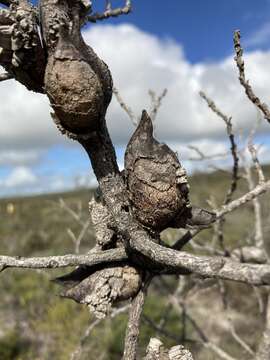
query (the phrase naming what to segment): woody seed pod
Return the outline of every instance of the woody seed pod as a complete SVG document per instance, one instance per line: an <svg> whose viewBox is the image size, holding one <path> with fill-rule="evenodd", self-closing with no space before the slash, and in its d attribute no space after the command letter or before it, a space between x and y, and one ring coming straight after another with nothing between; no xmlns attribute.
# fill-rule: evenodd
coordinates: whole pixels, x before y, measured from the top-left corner
<svg viewBox="0 0 270 360"><path fill-rule="evenodd" d="M102 118L104 117L107 107L111 99L112 89L112 82L109 70L102 60L99 59L92 49L85 44L81 36L80 28L81 22L79 9L75 2L69 4L67 10L63 5L57 4L50 0L42 0L46 3L50 4L51 8L46 7L48 23L44 25L44 35L48 50L48 60L45 77L45 89L55 113L55 115L58 125L65 130L74 134L86 134L98 129Z"/></svg>
<svg viewBox="0 0 270 360"><path fill-rule="evenodd" d="M141 120L127 147L125 155L125 175L130 199L134 213L138 220L144 225L155 230L161 230L165 229L175 216L185 210L189 205L188 195L189 189L185 170L181 165L176 155L167 145L159 143L153 136L153 127L152 122L146 111L143 111Z"/></svg>

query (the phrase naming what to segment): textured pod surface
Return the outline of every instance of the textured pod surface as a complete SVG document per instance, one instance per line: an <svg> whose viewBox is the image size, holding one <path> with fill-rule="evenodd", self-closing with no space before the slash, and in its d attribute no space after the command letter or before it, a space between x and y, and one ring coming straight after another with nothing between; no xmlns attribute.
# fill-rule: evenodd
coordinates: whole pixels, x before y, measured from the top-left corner
<svg viewBox="0 0 270 360"><path fill-rule="evenodd" d="M18 2L12 2L9 9L0 9L0 65L1 65L20 82L30 90L42 93L44 92L44 82L45 58L38 32L37 18L31 4L26 1L22 1Z"/></svg>
<svg viewBox="0 0 270 360"><path fill-rule="evenodd" d="M67 290L63 294L63 296L74 300L79 303L88 305L90 310L99 318L103 318L108 314L113 304L117 302L127 300L135 296L139 290L142 284L142 275L136 268L128 266L124 266L122 267L117 267L102 269L101 271L97 271L82 281L77 285Z"/></svg>
<svg viewBox="0 0 270 360"><path fill-rule="evenodd" d="M147 348L146 352L146 356L143 360L193 360L192 354L181 345L179 345L175 346L170 349L166 349L163 344L159 339L155 338L151 338L151 339Z"/></svg>
<svg viewBox="0 0 270 360"><path fill-rule="evenodd" d="M61 124L66 130L77 133L82 133L94 130L98 127L98 122L103 110L103 95L99 80L91 68L86 62L77 60L71 60L67 59L64 61L52 58L49 62L47 68L45 80L46 86L46 91L49 97L55 113Z"/></svg>
<svg viewBox="0 0 270 360"><path fill-rule="evenodd" d="M77 1L63 3L50 0L43 0L43 8L42 17L44 20L43 34L48 50L48 60L45 77L45 89L55 113L56 121L60 128L74 134L86 134L98 129L101 121L104 117L112 94L112 81L110 73L107 66L98 57L90 47L85 44L81 36L81 25L80 18L82 3Z"/></svg>
<svg viewBox="0 0 270 360"><path fill-rule="evenodd" d="M152 122L146 111L144 111L140 122L127 147L125 157L125 175L130 198L133 208L134 214L142 224L153 229L160 230L164 229L173 219L178 214L185 210L189 205L186 173L184 169L181 165L176 155L167 145L159 143L153 136L153 129Z"/></svg>

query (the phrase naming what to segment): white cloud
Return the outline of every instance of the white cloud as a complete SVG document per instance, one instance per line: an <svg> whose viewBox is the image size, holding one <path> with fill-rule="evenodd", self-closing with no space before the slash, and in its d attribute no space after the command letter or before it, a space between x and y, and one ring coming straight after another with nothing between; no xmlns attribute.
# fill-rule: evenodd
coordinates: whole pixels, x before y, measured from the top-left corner
<svg viewBox="0 0 270 360"><path fill-rule="evenodd" d="M143 108L149 108L150 100L148 94L149 88L159 92L168 87L169 92L160 111L157 122L157 132L160 138L166 140L171 139L180 141L198 138L218 138L224 134L224 126L208 109L198 95L198 91L202 89L215 99L217 103L224 111L233 116L237 126L246 128L252 124L256 116L256 111L246 98L237 78L237 72L233 60L233 56L218 63L204 64L190 64L185 57L181 45L170 40L160 39L153 35L146 33L131 25L124 25L114 26L100 25L86 30L84 36L86 40L109 65L116 85L126 102L139 114ZM0 149L33 149L50 146L67 140L59 135L49 115L50 109L46 96L27 91L23 86L11 80L1 84L0 89L1 104L0 111L1 126L0 133ZM269 102L270 76L270 52L262 52L258 51L245 55L247 76L251 81L255 90L264 100ZM133 129L132 125L114 99L108 113L107 120L115 142L126 143Z"/></svg>
<svg viewBox="0 0 270 360"><path fill-rule="evenodd" d="M8 176L0 181L0 184L2 188L22 188L26 187L31 186L36 183L37 183L37 178L34 174L29 168L21 166L14 168Z"/></svg>
<svg viewBox="0 0 270 360"><path fill-rule="evenodd" d="M138 114L145 108L149 107L148 88L154 89L157 93L168 87L168 94L159 113L156 125L157 133L160 139L182 142L205 138L218 139L224 136L224 124L213 114L209 110L197 94L201 89L207 92L226 113L233 116L233 120L237 127L247 129L253 124L257 116L254 106L247 100L243 90L239 84L237 72L232 56L218 63L190 64L185 57L181 46L175 42L157 38L153 35L147 34L130 25L120 26L98 26L89 30L85 34L86 40L110 66L114 80L115 85L128 105ZM257 51L245 55L247 76L251 81L255 91L267 102L270 86L270 52L261 52ZM120 109L118 105L114 99L110 107L107 120L115 142L126 143L133 129L127 117Z"/></svg>
<svg viewBox="0 0 270 360"><path fill-rule="evenodd" d="M111 70L115 85L128 105L139 115L143 108L149 109L150 100L147 90L152 89L159 93L165 88L168 88L168 95L164 100L156 121L156 134L159 139L174 144L177 149L191 143L201 144L207 152L216 149L227 141L224 123L211 112L197 93L203 89L226 114L233 116L233 122L236 128L247 130L253 125L257 118L256 110L246 97L243 88L239 85L237 70L232 56L216 63L208 63L192 64L186 59L181 45L171 40L158 38L154 35L146 33L131 25L116 26L100 25L89 28L84 34L86 40L107 63ZM23 86L11 80L0 84L1 105L0 110L0 164L27 165L40 160L42 152L54 145L62 143L73 144L68 140L59 134L50 117L50 107L45 96L27 91ZM245 54L246 74L258 96L270 105L270 51L255 51ZM107 120L114 142L124 147L135 128L114 98L108 111ZM50 181L55 181L54 185L47 183L47 187L65 188L67 179L54 180L51 176ZM269 131L269 126L264 120L259 132Z"/></svg>
<svg viewBox="0 0 270 360"><path fill-rule="evenodd" d="M1 103L0 110L1 127L0 132L0 150L15 149L29 149L47 147L63 140L61 138L54 126L50 116L50 109L47 98L43 95L30 92L20 84L12 80L1 83L0 90Z"/></svg>
<svg viewBox="0 0 270 360"><path fill-rule="evenodd" d="M30 165L38 162L41 158L44 152L37 149L35 150L4 150L0 151L0 165L16 166L21 165Z"/></svg>

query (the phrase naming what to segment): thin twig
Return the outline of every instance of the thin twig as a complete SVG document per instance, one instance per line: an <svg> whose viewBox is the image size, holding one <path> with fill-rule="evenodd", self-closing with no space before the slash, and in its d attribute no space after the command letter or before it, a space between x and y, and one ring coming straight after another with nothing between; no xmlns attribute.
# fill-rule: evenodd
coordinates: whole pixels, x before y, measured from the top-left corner
<svg viewBox="0 0 270 360"><path fill-rule="evenodd" d="M158 96L156 94L153 90L149 90L149 94L151 99L151 105L150 116L152 120L153 124L154 123L159 109L161 107L163 99L166 97L168 90L165 88L162 93Z"/></svg>
<svg viewBox="0 0 270 360"><path fill-rule="evenodd" d="M266 120L270 123L270 111L267 105L267 104L261 102L261 101L255 94L248 80L246 80L245 73L245 64L243 58L242 59L243 54L243 50L241 46L240 39L241 37L239 29L234 32L234 41L235 55L236 53L235 60L238 68L239 74L239 80L241 84L244 88L247 96L252 103L262 112Z"/></svg>
<svg viewBox="0 0 270 360"><path fill-rule="evenodd" d="M228 204L232 199L232 197L237 188L238 178L239 180L238 172L238 168L239 160L237 152L237 147L233 130L232 122L232 118L224 114L216 105L202 90L199 94L206 102L211 110L219 117L225 122L228 136L230 141L231 147L231 152L233 160L233 166L231 178L231 182L230 187L226 194L223 204L224 205ZM224 254L228 255L228 251L225 246L224 241L224 232L223 234L224 219L220 217L216 222L214 227L216 235L221 247L224 251Z"/></svg>
<svg viewBox="0 0 270 360"><path fill-rule="evenodd" d="M228 156L228 152L221 153L217 153L212 155L207 155L200 150L197 146L191 145L186 146L191 150L192 150L198 154L198 157L189 157L188 160L191 161L198 161L211 160L219 158L222 158Z"/></svg>
<svg viewBox="0 0 270 360"><path fill-rule="evenodd" d="M139 334L139 329L141 317L147 289L151 281L152 277L150 276L146 281L144 285L140 290L132 302L130 310L128 323L126 331L125 339L125 343L123 356L122 360L136 360L137 347Z"/></svg>
<svg viewBox="0 0 270 360"><path fill-rule="evenodd" d="M259 248L263 249L264 247L263 229L262 222L262 214L261 205L259 199L256 197L252 200L254 213L255 233L254 239L255 241L255 245ZM253 137L255 133L254 129L250 134L247 147L251 154L258 176L259 184L265 184L265 177L257 156L257 152L253 144ZM249 190L252 190L255 186L253 177L250 165L247 162L243 152L241 155L244 165L245 174L245 178L247 182ZM265 250L266 257L268 257L267 253Z"/></svg>
<svg viewBox="0 0 270 360"><path fill-rule="evenodd" d="M254 352L248 344L240 337L236 331L235 327L231 318L229 316L228 319L230 326L230 331L232 336L237 343L248 353L252 356L254 356Z"/></svg>
<svg viewBox="0 0 270 360"><path fill-rule="evenodd" d="M222 349L218 346L210 341L206 335L203 330L194 319L187 311L185 311L185 315L194 329L197 333L198 334L202 344L204 347L209 349L221 358L221 359L226 360L236 360L236 359L232 357ZM171 301L175 308L179 313L180 314L182 314L182 308L181 299L180 301L178 297L173 296L169 298L171 299Z"/></svg>
<svg viewBox="0 0 270 360"><path fill-rule="evenodd" d="M152 319L145 315L143 315L142 319L144 323L148 324L150 326L160 335L164 336L169 339L174 341L174 342L178 343L182 341L181 337L177 336L174 334L168 331L159 325L154 321Z"/></svg>
<svg viewBox="0 0 270 360"><path fill-rule="evenodd" d="M230 141L231 147L231 151L233 160L233 164L232 177L230 189L228 191L224 201L224 205L225 205L231 201L233 193L234 193L237 187L238 175L238 168L239 160L237 152L237 146L233 130L232 122L232 118L228 116L227 116L217 108L216 104L208 97L207 97L205 93L201 91L199 94L207 103L210 109L225 122L227 130L227 133Z"/></svg>
<svg viewBox="0 0 270 360"><path fill-rule="evenodd" d="M254 146L252 142L253 141L249 141L248 148L252 158L256 171L258 175L259 184L263 183L265 182L265 178L264 173L261 166L259 161L258 158L257 154L257 150Z"/></svg>
<svg viewBox="0 0 270 360"><path fill-rule="evenodd" d="M131 0L126 0L125 5L125 6L120 8L112 9L110 1L107 1L106 8L104 12L102 13L95 13L87 17L87 21L94 22L94 23L101 20L105 20L111 17L117 17L123 15L128 15L132 10L132 4Z"/></svg>
<svg viewBox="0 0 270 360"><path fill-rule="evenodd" d="M80 343L76 349L71 355L69 360L79 360L83 352L83 347L85 343L91 334L95 327L99 325L105 319L95 319L86 329L81 339L80 338ZM113 310L111 314L109 314L107 318L111 318L112 319L128 310L130 306L130 303L119 308Z"/></svg>
<svg viewBox="0 0 270 360"><path fill-rule="evenodd" d="M88 219L82 227L82 228L78 236L76 237L73 231L69 228L68 227L67 232L70 236L74 244L75 249L75 254L79 254L79 253L81 242L85 235L91 223L90 219Z"/></svg>
<svg viewBox="0 0 270 360"><path fill-rule="evenodd" d="M122 98L117 88L114 87L113 90L113 92L118 102L124 111L126 112L134 126L138 127L137 126L138 124L138 120L134 114L134 112L132 110L125 102Z"/></svg>
<svg viewBox="0 0 270 360"><path fill-rule="evenodd" d="M270 295L268 294L266 309L266 314L265 329L262 336L256 355L255 360L269 360L270 348Z"/></svg>
<svg viewBox="0 0 270 360"><path fill-rule="evenodd" d="M230 212L238 208L242 205L252 200L258 196L270 190L270 179L262 184L259 184L253 189L237 199L232 201L226 205L223 205L220 210L217 211L217 218L221 217Z"/></svg>

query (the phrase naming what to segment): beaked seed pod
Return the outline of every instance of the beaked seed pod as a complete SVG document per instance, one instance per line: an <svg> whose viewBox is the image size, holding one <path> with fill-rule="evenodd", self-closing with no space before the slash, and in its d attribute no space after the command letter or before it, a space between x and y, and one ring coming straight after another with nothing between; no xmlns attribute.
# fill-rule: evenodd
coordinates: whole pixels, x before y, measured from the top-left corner
<svg viewBox="0 0 270 360"><path fill-rule="evenodd" d="M125 155L125 176L130 199L134 213L138 220L144 225L155 230L161 230L165 229L175 216L185 210L189 205L188 195L189 191L185 169L181 165L175 153L165 144L159 143L153 136L153 127L152 122L146 111L143 111L141 120L127 147Z"/></svg>

